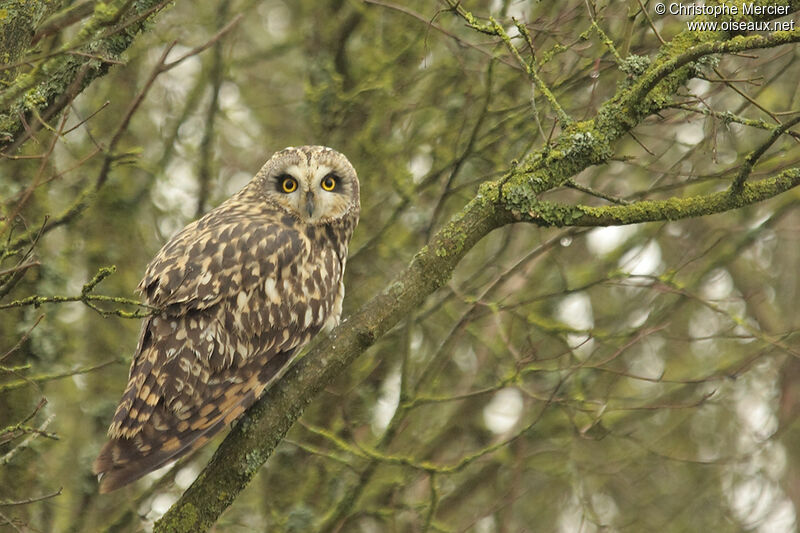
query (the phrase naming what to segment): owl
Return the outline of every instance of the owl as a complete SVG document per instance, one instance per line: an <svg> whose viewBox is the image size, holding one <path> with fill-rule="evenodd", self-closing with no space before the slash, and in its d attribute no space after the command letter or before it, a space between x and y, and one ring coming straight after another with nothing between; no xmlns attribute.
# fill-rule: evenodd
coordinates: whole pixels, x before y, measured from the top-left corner
<svg viewBox="0 0 800 533"><path fill-rule="evenodd" d="M144 320L126 387L108 430L109 441L103 446L92 468L100 481L100 492L110 492L200 447L252 405L292 356L321 330L331 328L339 322L344 294L343 278L349 243L360 213L359 182L353 166L343 154L323 146L290 147L275 153L243 189L171 238L150 263L138 288L146 303L160 310Z"/></svg>

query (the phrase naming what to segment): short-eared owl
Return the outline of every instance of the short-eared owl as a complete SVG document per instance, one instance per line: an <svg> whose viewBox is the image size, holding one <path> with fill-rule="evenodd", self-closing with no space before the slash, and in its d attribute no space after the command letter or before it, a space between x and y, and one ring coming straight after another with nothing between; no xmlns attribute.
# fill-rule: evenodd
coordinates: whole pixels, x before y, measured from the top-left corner
<svg viewBox="0 0 800 533"><path fill-rule="evenodd" d="M325 146L290 147L274 154L245 188L173 237L150 263L138 288L147 303L161 310L145 319L126 387L109 429L109 439L94 462L94 472L100 475L100 492L112 491L199 447L248 408L292 355L321 330L338 324L344 294L343 277L350 238L360 216L359 184L355 170L344 155Z"/></svg>

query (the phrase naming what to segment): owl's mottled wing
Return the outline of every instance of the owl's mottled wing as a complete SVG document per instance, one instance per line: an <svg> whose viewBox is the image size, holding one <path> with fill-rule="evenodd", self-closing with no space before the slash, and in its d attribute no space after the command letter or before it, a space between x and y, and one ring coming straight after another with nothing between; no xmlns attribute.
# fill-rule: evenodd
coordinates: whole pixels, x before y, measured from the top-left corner
<svg viewBox="0 0 800 533"><path fill-rule="evenodd" d="M296 254L305 253L291 217L269 217L270 213L244 207L228 201L212 212L187 226L167 243L150 263L138 288L143 294L147 302L155 306L184 306L194 309L202 309L213 305L225 297L257 284L262 275L274 274L274 269L284 267L289 260L296 259ZM272 218L283 220L278 225ZM261 271L265 266L271 271Z"/></svg>
<svg viewBox="0 0 800 533"><path fill-rule="evenodd" d="M264 213L227 202L176 235L150 263L140 287L147 301L165 310L145 320L127 385L109 430L110 439L94 463L94 473L102 474L100 492L109 492L204 444L208 439L250 406L298 347L304 345L321 327L331 312L338 289L327 287L332 282L339 286L344 262L331 250L320 249L312 262L312 242L294 228L293 218L273 212ZM320 267L327 275L324 281L319 272Z"/></svg>

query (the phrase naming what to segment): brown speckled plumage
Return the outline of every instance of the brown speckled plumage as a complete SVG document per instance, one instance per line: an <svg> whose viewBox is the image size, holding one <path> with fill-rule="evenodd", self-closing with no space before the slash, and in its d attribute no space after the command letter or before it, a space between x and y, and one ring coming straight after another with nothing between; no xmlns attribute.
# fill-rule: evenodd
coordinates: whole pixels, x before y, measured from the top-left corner
<svg viewBox="0 0 800 533"><path fill-rule="evenodd" d="M342 154L324 146L306 146L278 151L242 190L173 237L150 263L139 286L146 302L162 310L145 320L130 371L129 380L108 432L110 438L94 462L94 472L100 475L100 492L112 491L201 446L226 425L242 414L258 397L295 352L323 328L335 326L339 320L344 293L343 278L349 240L359 219L359 183L354 169ZM295 191L282 190L283 181L294 179ZM326 189L328 177L335 179L333 191Z"/></svg>

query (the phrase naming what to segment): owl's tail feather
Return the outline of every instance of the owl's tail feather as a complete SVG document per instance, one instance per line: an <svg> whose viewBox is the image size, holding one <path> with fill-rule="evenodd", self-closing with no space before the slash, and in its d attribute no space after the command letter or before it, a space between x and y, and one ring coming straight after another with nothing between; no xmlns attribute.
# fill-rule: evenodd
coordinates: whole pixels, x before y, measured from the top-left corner
<svg viewBox="0 0 800 533"><path fill-rule="evenodd" d="M195 450L204 444L223 428L228 421L227 417L221 417L204 428L182 432L173 431L159 431L152 422L144 425L141 432L131 438L123 437L112 438L102 448L93 465L93 472L99 476L99 493L108 493L132 482L157 469ZM163 406L159 406L154 414L164 414Z"/></svg>
<svg viewBox="0 0 800 533"><path fill-rule="evenodd" d="M124 421L118 425L116 416L110 431L111 439L104 445L94 463L93 472L98 475L100 484L99 491L105 493L115 490L201 447L226 425L236 420L260 396L267 385L285 369L294 349L275 354L265 365L256 357L248 366L218 374L214 383L207 383L195 389L199 399L193 404L188 403L167 405L163 397L159 398L146 419L137 418L138 431L132 435ZM130 418L130 412L126 410L125 415ZM246 376L246 379L233 379Z"/></svg>

